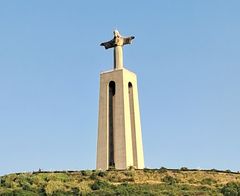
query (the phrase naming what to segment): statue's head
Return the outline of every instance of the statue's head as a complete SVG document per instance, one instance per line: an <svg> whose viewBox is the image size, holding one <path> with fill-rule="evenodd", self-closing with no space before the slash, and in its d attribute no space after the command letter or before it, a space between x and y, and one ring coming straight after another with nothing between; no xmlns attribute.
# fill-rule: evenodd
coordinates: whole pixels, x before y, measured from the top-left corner
<svg viewBox="0 0 240 196"><path fill-rule="evenodd" d="M114 30L113 34L114 32L114 37L120 37L121 36L118 30Z"/></svg>

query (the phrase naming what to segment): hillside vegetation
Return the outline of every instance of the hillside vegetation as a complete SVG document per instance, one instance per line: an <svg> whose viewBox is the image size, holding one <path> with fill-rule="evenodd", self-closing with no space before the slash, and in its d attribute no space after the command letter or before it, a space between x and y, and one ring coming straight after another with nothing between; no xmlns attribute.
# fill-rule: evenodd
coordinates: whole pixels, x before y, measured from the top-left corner
<svg viewBox="0 0 240 196"><path fill-rule="evenodd" d="M26 196L43 195L186 195L196 195L200 196L207 195L223 195L236 196L240 195L240 174L228 171L204 170L188 170L186 167L179 170L160 168L162 169L152 169L136 170L132 169L123 171L97 171L93 170L53 172L41 172L23 173L11 174L0 177L0 195L22 195Z"/></svg>

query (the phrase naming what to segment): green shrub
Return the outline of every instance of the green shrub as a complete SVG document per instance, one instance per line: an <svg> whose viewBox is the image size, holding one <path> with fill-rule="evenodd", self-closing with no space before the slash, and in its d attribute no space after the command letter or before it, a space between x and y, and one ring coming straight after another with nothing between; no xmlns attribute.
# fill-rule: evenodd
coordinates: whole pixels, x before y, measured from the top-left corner
<svg viewBox="0 0 240 196"><path fill-rule="evenodd" d="M221 193L225 196L240 196L240 184L235 182L229 182L231 183L227 183L221 190Z"/></svg>
<svg viewBox="0 0 240 196"><path fill-rule="evenodd" d="M98 175L96 173L92 173L90 177L90 179L95 180L96 180Z"/></svg>
<svg viewBox="0 0 240 196"><path fill-rule="evenodd" d="M109 166L108 171L116 171L116 170L115 166Z"/></svg>
<svg viewBox="0 0 240 196"><path fill-rule="evenodd" d="M171 176L167 176L169 175L166 176L161 180L167 184L172 185L177 183L179 181L177 179Z"/></svg>
<svg viewBox="0 0 240 196"><path fill-rule="evenodd" d="M22 189L25 190L29 190L30 192L31 188L31 185L29 183L25 183L23 184L22 185Z"/></svg>
<svg viewBox="0 0 240 196"><path fill-rule="evenodd" d="M13 196L16 196L14 195L19 196L37 196L38 194L31 191L19 190L14 190L12 193Z"/></svg>
<svg viewBox="0 0 240 196"><path fill-rule="evenodd" d="M44 186L40 186L38 190L38 194L40 195L44 195L45 196L46 195L46 191Z"/></svg>
<svg viewBox="0 0 240 196"><path fill-rule="evenodd" d="M107 173L103 171L100 171L98 174L98 176L103 177L107 175Z"/></svg>
<svg viewBox="0 0 240 196"><path fill-rule="evenodd" d="M163 167L162 167L158 170L160 174L161 173L167 172L167 168Z"/></svg>
<svg viewBox="0 0 240 196"><path fill-rule="evenodd" d="M0 178L0 187L5 187L5 178Z"/></svg>
<svg viewBox="0 0 240 196"><path fill-rule="evenodd" d="M201 182L201 184L206 185L212 185L216 183L217 181L211 178L204 178Z"/></svg>
<svg viewBox="0 0 240 196"><path fill-rule="evenodd" d="M214 169L208 170L214 172L218 172L218 170L213 168Z"/></svg>
<svg viewBox="0 0 240 196"><path fill-rule="evenodd" d="M129 165L128 170L135 170L135 167L134 166L130 166Z"/></svg>
<svg viewBox="0 0 240 196"><path fill-rule="evenodd" d="M75 195L80 195L80 191L78 187L73 187L71 190L74 196Z"/></svg>
<svg viewBox="0 0 240 196"><path fill-rule="evenodd" d="M91 186L92 191L93 190L97 190L107 188L109 185L109 183L105 181L100 180L96 180Z"/></svg>
<svg viewBox="0 0 240 196"><path fill-rule="evenodd" d="M151 169L148 168L144 168L143 171L146 172L151 172Z"/></svg>
<svg viewBox="0 0 240 196"><path fill-rule="evenodd" d="M83 176L90 176L92 173L92 171L88 170L82 170L81 173Z"/></svg>
<svg viewBox="0 0 240 196"><path fill-rule="evenodd" d="M134 171L126 171L124 172L125 176L129 177L133 177L134 175Z"/></svg>
<svg viewBox="0 0 240 196"><path fill-rule="evenodd" d="M183 171L187 171L190 170L186 167L181 167L180 170Z"/></svg>
<svg viewBox="0 0 240 196"><path fill-rule="evenodd" d="M124 182L120 185L123 186L128 186L130 184L128 182Z"/></svg>

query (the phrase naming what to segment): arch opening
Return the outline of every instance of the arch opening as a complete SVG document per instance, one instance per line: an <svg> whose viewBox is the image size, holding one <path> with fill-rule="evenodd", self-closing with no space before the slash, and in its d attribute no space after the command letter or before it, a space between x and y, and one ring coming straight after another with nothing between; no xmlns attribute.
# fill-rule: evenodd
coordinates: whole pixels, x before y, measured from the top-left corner
<svg viewBox="0 0 240 196"><path fill-rule="evenodd" d="M133 166L137 167L138 166L137 163L137 152L136 135L135 119L134 104L134 99L133 86L131 82L128 83L129 100L129 107L130 115L131 131L132 142L133 158Z"/></svg>
<svg viewBox="0 0 240 196"><path fill-rule="evenodd" d="M116 86L114 81L111 81L109 84L109 109L108 113L109 123L108 137L109 145L108 143L109 153L109 163L108 161L109 167L115 167L114 154L114 121L115 103L115 98Z"/></svg>

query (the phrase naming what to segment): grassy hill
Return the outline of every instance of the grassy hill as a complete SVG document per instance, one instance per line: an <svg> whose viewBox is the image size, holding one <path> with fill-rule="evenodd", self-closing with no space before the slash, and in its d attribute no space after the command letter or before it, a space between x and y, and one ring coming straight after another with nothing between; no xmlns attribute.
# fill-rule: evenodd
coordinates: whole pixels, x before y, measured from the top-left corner
<svg viewBox="0 0 240 196"><path fill-rule="evenodd" d="M0 195L22 195L26 196L41 195L186 195L196 195L200 196L207 195L223 195L236 196L240 195L240 173L236 173L228 171L206 170L188 170L186 167L179 170L175 169L168 169L162 168L160 169L152 169L136 170L132 169L123 171L103 171L87 170L81 171L43 172L21 173L11 174L0 177Z"/></svg>

